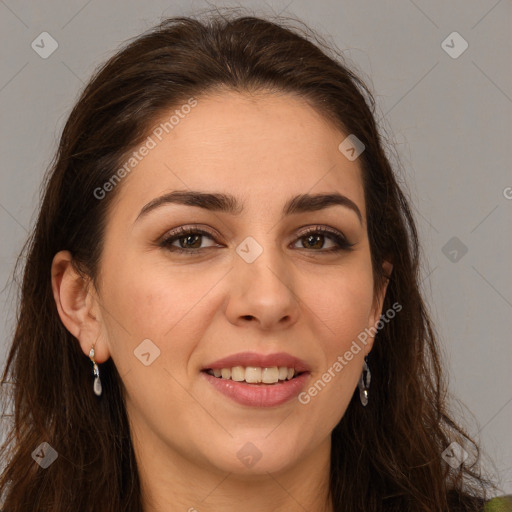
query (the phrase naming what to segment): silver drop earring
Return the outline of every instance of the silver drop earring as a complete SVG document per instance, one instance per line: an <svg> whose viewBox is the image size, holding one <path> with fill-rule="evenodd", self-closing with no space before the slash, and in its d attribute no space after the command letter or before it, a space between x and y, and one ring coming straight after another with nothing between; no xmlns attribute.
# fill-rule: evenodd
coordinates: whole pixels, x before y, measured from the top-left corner
<svg viewBox="0 0 512 512"><path fill-rule="evenodd" d="M102 393L102 388L101 381L99 375L99 369L97 364L94 359L95 354L94 347L92 347L89 353L89 357L91 360L93 364L94 383L93 386L94 393L99 397Z"/></svg>
<svg viewBox="0 0 512 512"><path fill-rule="evenodd" d="M370 385L371 379L371 374L368 366L366 360L366 356L363 362L363 368L358 385L359 389L360 400L363 406L366 406L368 402L368 389Z"/></svg>

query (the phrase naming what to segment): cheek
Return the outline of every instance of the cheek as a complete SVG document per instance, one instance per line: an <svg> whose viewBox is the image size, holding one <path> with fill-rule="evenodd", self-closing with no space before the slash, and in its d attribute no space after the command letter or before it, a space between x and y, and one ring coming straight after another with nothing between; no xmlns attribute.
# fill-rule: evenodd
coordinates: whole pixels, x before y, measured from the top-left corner
<svg viewBox="0 0 512 512"><path fill-rule="evenodd" d="M368 326L373 300L373 279L370 265L358 260L354 265L348 266L329 273L318 274L314 279L311 275L304 277L304 283L301 288L308 291L303 300L306 305L314 313L313 318L317 319L319 326L326 335L329 351L340 350Z"/></svg>
<svg viewBox="0 0 512 512"><path fill-rule="evenodd" d="M318 290L311 300L314 312L318 320L317 325L325 335L321 337L323 356L323 365L313 374L309 385L301 396L300 401L309 412L308 417L322 418L322 432L329 432L335 427L343 416L351 400L359 379L364 355L364 344L359 341L358 337L368 326L373 297L373 280L366 272L339 274L332 278L323 290Z"/></svg>
<svg viewBox="0 0 512 512"><path fill-rule="evenodd" d="M324 333L319 336L323 353L323 364L313 376L311 385L306 391L305 402L324 418L329 428L334 427L343 415L351 399L360 375L365 346L358 338L369 326L369 319L373 302L373 278L369 256L366 258L360 258L351 262L352 264L322 277L318 275L315 279L311 280L309 289L313 290L306 302L314 314L310 316L316 323L316 332ZM314 281L315 287L310 286Z"/></svg>
<svg viewBox="0 0 512 512"><path fill-rule="evenodd" d="M133 356L133 352L143 340L150 339L161 350L162 362L168 359L169 345L171 342L173 357L180 353L182 358L194 348L190 340L198 339L198 334L208 324L211 314L206 297L222 276L224 272L200 272L184 267L171 269L166 265L145 265L134 259L126 258L123 262L109 269L108 278L104 283L104 306L107 311L106 320L109 332L108 337L113 359L119 364L126 366L132 363L126 359Z"/></svg>

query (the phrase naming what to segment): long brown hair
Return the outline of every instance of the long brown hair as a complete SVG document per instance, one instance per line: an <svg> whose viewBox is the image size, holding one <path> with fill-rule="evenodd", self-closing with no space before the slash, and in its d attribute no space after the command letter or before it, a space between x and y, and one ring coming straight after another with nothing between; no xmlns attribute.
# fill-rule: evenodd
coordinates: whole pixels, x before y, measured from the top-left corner
<svg viewBox="0 0 512 512"><path fill-rule="evenodd" d="M91 364L60 320L52 292L50 272L53 257L59 250L70 250L76 269L96 282L107 213L122 184L99 200L95 194L113 175L132 150L146 138L155 120L166 110L215 90L253 91L266 90L299 95L346 134L355 134L366 146L360 157L367 210L367 223L376 291L383 281L382 261L389 258L394 265L382 311L399 302L403 310L379 331L367 362L372 370L371 398L367 407L362 408L356 393L332 435L330 490L334 510L357 512L478 510L486 496L488 482L480 474L478 446L447 412L447 390L436 336L419 289L419 243L413 217L404 192L398 184L375 121L375 102L369 89L326 41L302 24L300 29L285 18L263 19L230 11L210 14L206 18L172 17L130 42L96 71L70 114L45 181L37 223L20 256L14 275L26 253L16 328L1 383L13 385L8 397L14 404L13 422L2 450L4 470L0 480L0 494L5 512L46 511L142 511L141 490L124 402L121 379L111 359L100 366L104 392L99 400L92 392ZM450 468L440 455L454 440L474 454L475 464ZM45 470L33 461L32 453L45 441L58 453L58 459Z"/></svg>

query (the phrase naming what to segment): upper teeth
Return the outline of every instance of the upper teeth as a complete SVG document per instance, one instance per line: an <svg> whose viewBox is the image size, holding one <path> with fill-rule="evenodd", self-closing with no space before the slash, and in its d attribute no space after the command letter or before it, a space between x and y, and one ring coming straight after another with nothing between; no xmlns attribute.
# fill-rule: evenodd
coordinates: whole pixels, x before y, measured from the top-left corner
<svg viewBox="0 0 512 512"><path fill-rule="evenodd" d="M280 380L289 380L293 378L296 372L294 368L280 367L248 367L236 366L231 368L213 369L206 371L211 375L225 379L229 379L240 382L245 380L248 383L267 383L269 384L276 383Z"/></svg>

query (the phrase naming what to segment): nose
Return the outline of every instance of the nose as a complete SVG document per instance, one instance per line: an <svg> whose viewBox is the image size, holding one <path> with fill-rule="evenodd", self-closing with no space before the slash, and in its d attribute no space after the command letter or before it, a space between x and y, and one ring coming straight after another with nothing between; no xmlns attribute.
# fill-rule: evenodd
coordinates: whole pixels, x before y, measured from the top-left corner
<svg viewBox="0 0 512 512"><path fill-rule="evenodd" d="M239 256L235 256L234 267L230 274L230 294L226 310L226 314L230 322L236 325L243 325L253 321L260 329L265 330L288 328L299 320L300 302L294 290L294 280L292 268L287 264L285 256L276 248L266 248L253 262L249 263Z"/></svg>

